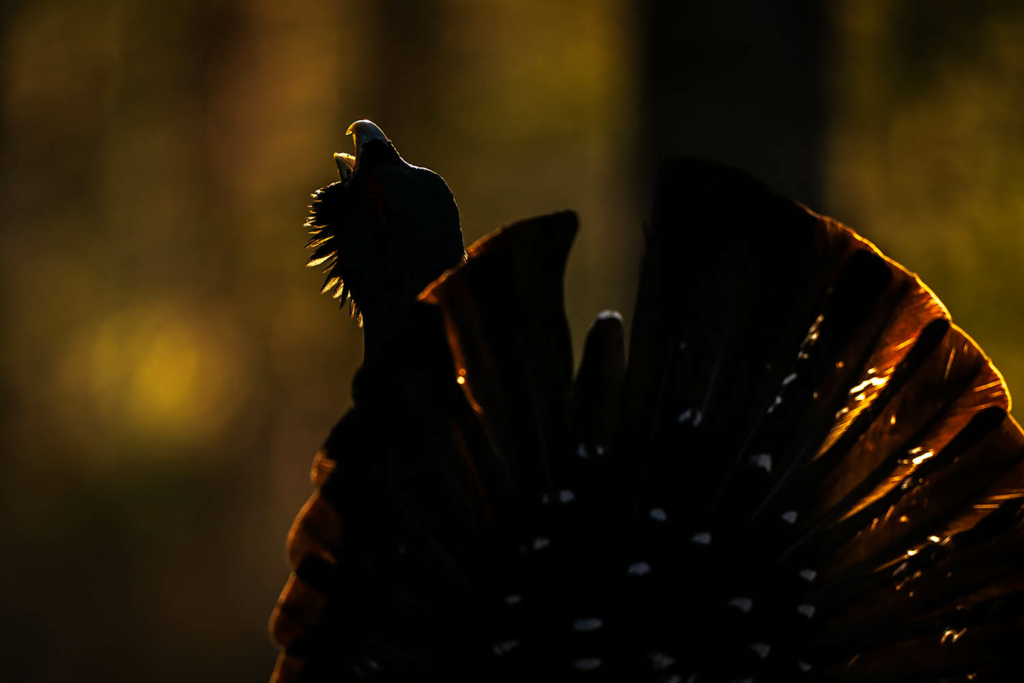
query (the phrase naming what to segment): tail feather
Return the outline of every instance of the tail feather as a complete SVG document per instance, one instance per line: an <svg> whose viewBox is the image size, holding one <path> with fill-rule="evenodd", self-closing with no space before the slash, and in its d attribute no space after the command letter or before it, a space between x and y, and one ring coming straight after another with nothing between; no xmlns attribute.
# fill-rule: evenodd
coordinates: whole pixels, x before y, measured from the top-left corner
<svg viewBox="0 0 1024 683"><path fill-rule="evenodd" d="M451 277L444 277L432 285L420 298L441 310L456 369L453 379L459 383L491 440L495 457L503 463L508 477L500 486L508 487L515 495L539 501L544 494L554 495L554 482L551 459L559 454L565 441L569 406L566 399L572 380L571 344L562 301L562 276L568 251L576 231L576 216L568 212L524 221L498 232L470 247L471 260Z"/></svg>

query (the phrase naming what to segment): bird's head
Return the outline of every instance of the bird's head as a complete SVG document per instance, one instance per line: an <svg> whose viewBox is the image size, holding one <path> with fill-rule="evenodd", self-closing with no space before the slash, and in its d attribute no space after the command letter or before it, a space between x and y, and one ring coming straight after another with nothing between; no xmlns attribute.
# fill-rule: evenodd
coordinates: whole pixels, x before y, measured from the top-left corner
<svg viewBox="0 0 1024 683"><path fill-rule="evenodd" d="M354 139L355 154L339 153L333 154L341 180L314 192L306 224L312 238L306 246L314 251L306 266L325 266L326 277L321 291L349 303L352 315L370 331L401 327L401 319L421 291L436 278L465 259L457 205L444 180L433 171L406 163L380 127L368 120L358 120L345 131Z"/></svg>
<svg viewBox="0 0 1024 683"><path fill-rule="evenodd" d="M365 166L385 161L401 159L392 142L376 124L371 121L364 119L352 123L346 131L346 135L352 135L356 154L335 153L334 157L340 176L343 181L352 177L358 171L361 160Z"/></svg>

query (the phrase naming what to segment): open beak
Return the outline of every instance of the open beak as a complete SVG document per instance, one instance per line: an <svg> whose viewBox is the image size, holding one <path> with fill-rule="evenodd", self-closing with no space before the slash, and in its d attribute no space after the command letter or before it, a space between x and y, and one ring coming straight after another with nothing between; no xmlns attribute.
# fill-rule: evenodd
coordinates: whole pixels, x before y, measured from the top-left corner
<svg viewBox="0 0 1024 683"><path fill-rule="evenodd" d="M357 158L363 145L369 140L379 140L389 145L390 141L380 128L371 121L364 119L352 123L346 131L346 135L352 135L355 148L356 156L342 153L335 153L334 157L342 180L348 180L355 171L357 164Z"/></svg>
<svg viewBox="0 0 1024 683"><path fill-rule="evenodd" d="M346 153L334 153L334 159L338 169L341 180L348 180L353 174L356 160L354 156Z"/></svg>

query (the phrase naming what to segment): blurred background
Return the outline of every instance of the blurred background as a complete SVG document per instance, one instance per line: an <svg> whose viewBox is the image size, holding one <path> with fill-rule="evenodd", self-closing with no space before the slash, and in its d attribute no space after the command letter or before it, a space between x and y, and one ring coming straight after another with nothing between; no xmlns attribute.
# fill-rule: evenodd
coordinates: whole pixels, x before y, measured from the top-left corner
<svg viewBox="0 0 1024 683"><path fill-rule="evenodd" d="M1005 373L1011 387L1024 387L1024 281L1018 275L1024 262L1024 7L1019 2L930 0L807 2L574 0L293 1L193 0L7 0L0 8L0 235L0 427L0 681L264 680L274 659L265 624L287 572L282 545L290 521L310 491L307 474L312 455L350 401L347 387L361 357L361 332L318 291L319 273L304 269L302 222L309 192L336 179L331 152L352 150L344 129L359 117L379 122L406 159L442 173L459 201L467 243L516 218L572 207L583 223L569 264L566 292L577 350L590 319L604 307L630 311L650 182L659 158L688 152L743 167L800 202L852 225L928 282Z"/></svg>

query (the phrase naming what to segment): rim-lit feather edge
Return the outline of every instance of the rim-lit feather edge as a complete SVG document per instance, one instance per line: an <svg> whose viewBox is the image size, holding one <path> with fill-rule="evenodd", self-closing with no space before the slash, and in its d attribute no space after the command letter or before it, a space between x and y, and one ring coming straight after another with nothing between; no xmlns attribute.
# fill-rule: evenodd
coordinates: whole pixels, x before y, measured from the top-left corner
<svg viewBox="0 0 1024 683"><path fill-rule="evenodd" d="M305 248L313 250L313 254L307 259L306 267L317 267L327 264L323 271L326 275L320 294L329 294L335 299L339 299L339 308L344 308L346 300L349 304L349 316L354 318L359 326L363 326L363 314L350 289L346 286L338 257L339 239L339 229L336 205L347 187L347 181L339 181L317 190L311 194L312 200L308 207L308 213L304 225L310 236Z"/></svg>

